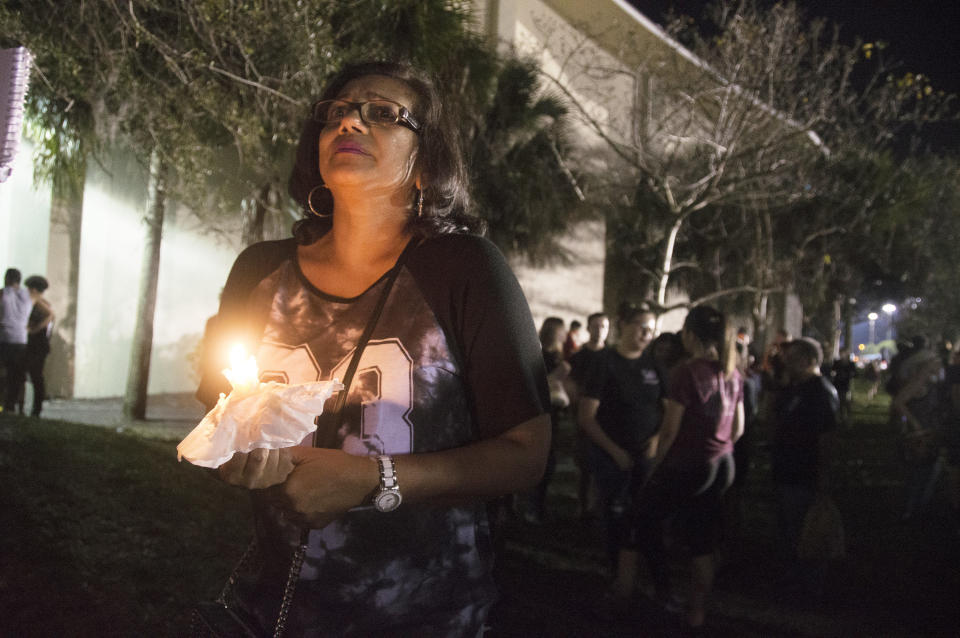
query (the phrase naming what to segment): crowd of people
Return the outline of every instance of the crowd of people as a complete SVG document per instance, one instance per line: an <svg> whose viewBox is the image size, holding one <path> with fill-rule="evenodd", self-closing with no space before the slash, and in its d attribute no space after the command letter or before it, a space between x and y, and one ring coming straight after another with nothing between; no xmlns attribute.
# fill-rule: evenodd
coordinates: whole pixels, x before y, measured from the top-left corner
<svg viewBox="0 0 960 638"><path fill-rule="evenodd" d="M649 597L693 628L703 625L714 574L714 556L728 527L737 524L742 491L756 446L755 430L762 429L770 459L781 551L786 567L778 585L792 597L816 599L824 594L828 564L843 553L842 519L832 496L837 430L851 422L852 379L863 375L869 400L880 383L879 367L869 362L858 367L846 349L827 363L820 343L809 337L794 338L779 330L762 352L755 349L747 329L732 330L723 314L707 306L692 307L679 333L656 334L657 318L648 306L624 303L615 317L616 340L605 344L610 321L602 312L587 317L587 342L574 329L564 334L562 318L550 317L543 324L550 336L542 342L546 368L558 371L552 383L562 381L567 401L554 403L554 418L574 421L578 435L574 454L579 471L579 506L583 517L598 509L603 525L612 586L597 611L612 616L631 614L639 596ZM960 505L960 353L954 354L947 368L921 337L901 344L899 358L891 364L886 390L891 394L891 419L901 432L908 475L903 518L918 516L928 504L940 479L946 474L954 517ZM685 547L689 559L685 591L674 591L666 545ZM545 486L541 482L529 522L539 523L545 518Z"/></svg>
<svg viewBox="0 0 960 638"><path fill-rule="evenodd" d="M50 351L50 337L53 327L54 313L49 303L43 296L48 287L47 279L39 275L32 275L23 282L21 272L15 268L10 268L5 271L4 286L0 292L0 371L3 375L2 392L2 414L24 414L25 386L28 377L33 389L33 397L30 416L40 417L46 394L43 369L46 358Z"/></svg>

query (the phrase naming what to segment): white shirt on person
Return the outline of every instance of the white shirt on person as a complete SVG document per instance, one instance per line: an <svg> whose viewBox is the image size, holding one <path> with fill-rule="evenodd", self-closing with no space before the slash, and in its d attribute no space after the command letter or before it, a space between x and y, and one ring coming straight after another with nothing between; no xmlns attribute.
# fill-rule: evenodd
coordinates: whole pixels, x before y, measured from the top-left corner
<svg viewBox="0 0 960 638"><path fill-rule="evenodd" d="M0 343L27 344L27 328L29 316L33 305L27 288L8 286L0 290Z"/></svg>

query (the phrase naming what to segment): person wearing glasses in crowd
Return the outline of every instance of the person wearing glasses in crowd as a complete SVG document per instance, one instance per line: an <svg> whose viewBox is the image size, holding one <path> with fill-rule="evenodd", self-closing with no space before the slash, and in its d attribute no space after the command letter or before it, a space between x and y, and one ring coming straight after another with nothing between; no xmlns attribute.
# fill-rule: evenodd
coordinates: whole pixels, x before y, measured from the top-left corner
<svg viewBox="0 0 960 638"><path fill-rule="evenodd" d="M414 68L396 63L366 63L347 67L330 81L302 132L290 184L290 195L305 208L305 218L295 224L292 239L255 244L239 255L223 291L214 343L224 343L240 334L255 346L260 369L288 383L340 378L382 292L396 275L351 384L342 426L334 431L317 430L318 448L309 439L298 447L236 455L218 470L226 482L248 489L253 502L256 537L253 554L237 571L232 605L264 629L272 629L301 525L311 527L306 558L298 576L286 626L287 635L365 635L478 636L495 599L488 523L482 501L535 486L543 473L550 442L549 402L541 350L527 303L503 256L490 242L470 233L479 227L469 213L466 176L454 125L450 123L431 80ZM219 373L207 370L197 395L209 404L228 386Z"/></svg>
<svg viewBox="0 0 960 638"><path fill-rule="evenodd" d="M578 424L592 443L593 464L600 503L604 517L608 557L616 574L610 600L617 609L605 610L617 614L631 599L635 585L638 556L637 535L629 529L632 487L644 481L652 454L648 446L660 423L663 386L653 357L647 347L655 337L657 318L647 305L625 302L617 310L617 345L599 351L586 376L578 410Z"/></svg>

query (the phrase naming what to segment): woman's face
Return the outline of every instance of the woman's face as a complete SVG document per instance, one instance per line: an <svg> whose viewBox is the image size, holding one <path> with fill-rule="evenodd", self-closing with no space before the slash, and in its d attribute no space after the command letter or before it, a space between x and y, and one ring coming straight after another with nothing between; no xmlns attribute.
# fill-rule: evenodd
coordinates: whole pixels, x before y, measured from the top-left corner
<svg viewBox="0 0 960 638"><path fill-rule="evenodd" d="M399 124L372 125L362 121L358 109L349 109L342 119L328 123L320 132L318 143L320 172L326 185L334 190L337 186L362 187L372 190L371 194L397 192L402 194L404 203L419 177L414 171L418 142L417 133ZM403 81L386 76L370 75L355 79L347 83L335 98L353 102L363 102L379 99L391 100L405 106L413 113L416 108L416 95Z"/></svg>

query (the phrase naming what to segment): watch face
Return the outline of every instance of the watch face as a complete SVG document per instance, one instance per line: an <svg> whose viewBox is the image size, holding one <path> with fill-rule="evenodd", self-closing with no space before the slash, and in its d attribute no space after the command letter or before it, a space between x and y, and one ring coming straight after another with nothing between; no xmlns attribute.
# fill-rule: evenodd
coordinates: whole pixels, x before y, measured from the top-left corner
<svg viewBox="0 0 960 638"><path fill-rule="evenodd" d="M376 496L374 505L380 512L389 512L398 508L401 502L402 498L399 492L391 491L383 491Z"/></svg>

